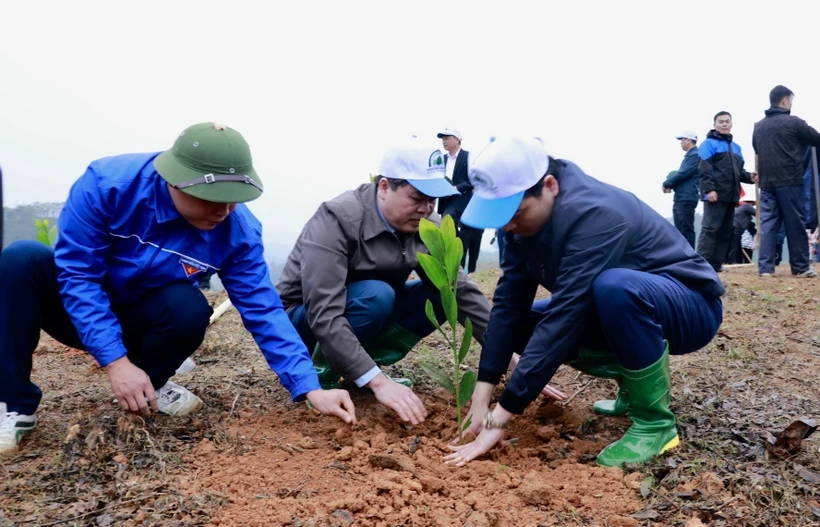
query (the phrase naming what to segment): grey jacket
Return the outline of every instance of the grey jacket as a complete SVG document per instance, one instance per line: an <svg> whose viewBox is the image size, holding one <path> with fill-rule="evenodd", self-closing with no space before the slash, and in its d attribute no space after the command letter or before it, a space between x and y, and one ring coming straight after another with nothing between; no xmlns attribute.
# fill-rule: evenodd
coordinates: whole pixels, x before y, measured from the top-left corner
<svg viewBox="0 0 820 527"><path fill-rule="evenodd" d="M276 287L287 311L297 304L304 304L308 323L331 366L347 378L356 379L376 366L359 342L344 315L347 284L365 280L381 280L398 289L405 283L412 271L416 271L421 279L433 287L418 263L417 252L429 253L418 234L407 236L403 245L398 237L388 229L377 208L377 187L370 182L322 204L303 229L290 255ZM469 317L474 327L474 337L481 344L489 320L490 304L477 287L461 269L458 284L459 321ZM440 218L435 214L430 219L438 224Z"/></svg>

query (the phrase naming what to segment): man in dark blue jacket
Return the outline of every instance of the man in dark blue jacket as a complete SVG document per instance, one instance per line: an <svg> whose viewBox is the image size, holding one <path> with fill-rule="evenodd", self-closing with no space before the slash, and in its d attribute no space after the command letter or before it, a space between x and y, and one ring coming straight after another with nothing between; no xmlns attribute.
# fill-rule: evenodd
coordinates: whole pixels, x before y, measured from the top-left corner
<svg viewBox="0 0 820 527"><path fill-rule="evenodd" d="M470 174L476 191L462 218L465 223L486 228L500 228L512 234L505 255L479 365L478 382L471 402L472 432L479 432L475 442L454 449L446 461L461 465L491 449L501 439L508 420L536 399L562 363L597 376L616 379L621 386L618 401L596 404L597 412L628 415L634 424L622 438L604 449L598 456L598 463L609 466L646 461L679 444L674 413L669 410L670 392L669 354L684 354L698 350L711 341L721 323L724 288L713 269L666 220L632 194L588 176L572 162L550 158L537 139L499 138L476 156ZM499 383L514 352L522 354L495 408L488 412L493 388ZM539 284L553 293L550 299L532 303Z"/></svg>
<svg viewBox="0 0 820 527"><path fill-rule="evenodd" d="M803 120L790 114L794 96L793 92L780 84L770 91L770 108L765 111L765 118L755 124L753 136L753 147L759 158L761 233L761 244L758 263L760 277L775 274L777 234L784 224L789 248L789 262L793 276L814 278L817 273L810 267L807 228L805 217L804 157L807 147L820 145L820 134Z"/></svg>
<svg viewBox="0 0 820 527"><path fill-rule="evenodd" d="M695 245L695 232L694 225L695 211L698 201L698 192L697 183L699 158L697 144L697 134L688 131L677 137L680 142L681 149L686 153L678 171L670 173L662 185L662 189L666 193L674 191L673 212L674 225L694 249Z"/></svg>
<svg viewBox="0 0 820 527"><path fill-rule="evenodd" d="M734 142L731 132L733 123L731 113L722 110L714 116L714 129L707 133L707 138L698 150L700 159L699 166L700 189L704 200L704 210L701 230L697 250L713 267L717 272L721 271L731 243L733 231L734 210L740 199L741 182L752 183L756 181L756 177L744 169L744 160L740 146Z"/></svg>
<svg viewBox="0 0 820 527"><path fill-rule="evenodd" d="M322 391L309 354L288 318L270 279L261 241L261 224L243 203L260 197L263 186L253 166L249 146L238 132L221 124L201 123L185 129L169 151L115 156L94 161L73 186L59 220L59 233L54 250L39 242L23 241L9 245L0 255L0 454L16 452L21 438L34 429L41 391L31 380L32 357L42 330L66 345L88 351L110 378L112 389L123 409L148 416L153 409L172 416L186 415L203 405L199 397L169 379L188 356L201 344L213 310L196 285L200 275L216 273L269 364L296 401L307 399L317 410L355 423L352 401L344 390Z"/></svg>

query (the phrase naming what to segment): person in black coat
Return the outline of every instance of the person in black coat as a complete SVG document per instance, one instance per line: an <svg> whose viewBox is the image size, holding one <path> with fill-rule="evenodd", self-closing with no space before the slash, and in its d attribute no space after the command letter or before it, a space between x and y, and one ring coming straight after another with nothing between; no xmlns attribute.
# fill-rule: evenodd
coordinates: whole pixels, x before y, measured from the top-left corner
<svg viewBox="0 0 820 527"><path fill-rule="evenodd" d="M741 240L744 232L748 230L753 237L756 234L757 230L753 222L756 213L754 196L747 195L742 198L740 203L735 209L733 223L733 235L732 240L726 260L726 263L733 264L740 264L747 263L741 244Z"/></svg>
<svg viewBox="0 0 820 527"><path fill-rule="evenodd" d="M448 153L444 156L446 173L447 178L460 194L452 197L440 198L437 211L441 216L450 215L455 221L459 236L463 243L464 251L461 265L469 273L475 272L480 251L481 240L484 230L466 226L461 223L461 217L472 196L473 187L468 176L468 168L469 152L461 148L462 137L460 131L450 128L446 128L436 136L441 139L444 148Z"/></svg>

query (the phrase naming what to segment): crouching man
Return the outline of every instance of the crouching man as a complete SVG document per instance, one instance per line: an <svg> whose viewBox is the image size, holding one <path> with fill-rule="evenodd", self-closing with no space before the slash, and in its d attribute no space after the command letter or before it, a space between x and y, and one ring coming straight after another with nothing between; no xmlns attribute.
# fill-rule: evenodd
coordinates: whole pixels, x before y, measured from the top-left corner
<svg viewBox="0 0 820 527"><path fill-rule="evenodd" d="M431 216L437 198L459 193L445 178L444 160L440 150L415 138L390 147L381 161L379 175L373 183L364 184L322 204L305 226L288 259L277 287L291 320L308 348L313 350L314 364L324 387L335 387L342 376L359 386L371 388L379 402L394 410L402 420L417 424L426 418L426 408L412 390L407 379L390 379L379 368L393 364L404 358L419 341L435 329L424 314L427 299L433 302L440 320L444 320L439 293L422 271L416 252L428 252L418 233L421 219L426 218L439 222L438 216ZM482 342L489 316L489 302L461 269L459 273L457 296L460 320L471 318L477 342ZM407 280L413 270L420 276L420 280Z"/></svg>
<svg viewBox="0 0 820 527"><path fill-rule="evenodd" d="M621 439L606 447L598 456L598 462L609 467L646 461L680 444L674 415L670 410L669 354L684 354L698 350L712 340L722 321L722 296L725 291L715 271L667 221L632 194L592 178L571 162L549 158L542 143L535 139L509 138L495 140L476 156L470 175L476 191L461 220L480 228L501 228L510 235L481 356L476 389L472 398L470 431L478 434L474 442L454 447L444 461L462 466L499 443L510 419L534 401L562 363L593 375L618 381L618 400L596 403L598 413L630 416L633 425ZM491 395L515 351L522 354L497 404L490 412ZM533 303L538 284L551 291L551 298Z"/></svg>
<svg viewBox="0 0 820 527"><path fill-rule="evenodd" d="M269 364L296 401L307 399L319 412L336 415L346 422L355 422L354 407L346 391L322 391L307 350L290 323L270 279L263 255L260 224L243 203L261 196L263 186L253 167L249 146L237 131L215 123L201 123L187 128L166 152L122 155L96 160L73 186L59 220L59 234L54 251L39 242L23 241L11 244L0 257L0 453L16 452L21 438L34 429L41 391L31 380L32 358L42 329L63 344L88 351L109 376L114 394L124 410L147 415L153 410L176 416L190 413L204 404L194 393L168 380L202 342L213 310L196 285L199 275L216 272Z"/></svg>

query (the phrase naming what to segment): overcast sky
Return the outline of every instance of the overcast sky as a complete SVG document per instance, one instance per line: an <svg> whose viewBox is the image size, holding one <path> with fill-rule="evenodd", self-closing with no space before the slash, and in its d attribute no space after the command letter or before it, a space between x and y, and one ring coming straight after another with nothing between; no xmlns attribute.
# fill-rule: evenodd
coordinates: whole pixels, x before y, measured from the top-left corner
<svg viewBox="0 0 820 527"><path fill-rule="evenodd" d="M390 141L412 133L436 141L435 132L448 125L462 130L466 150L479 151L492 135L513 133L541 135L552 155L576 162L591 175L633 192L665 216L671 216L672 194L661 194L660 185L667 172L678 168L683 154L674 136L688 128L704 137L719 109L733 112L735 136L752 168L751 129L767 107L770 88L782 82L796 93L793 113L820 127L820 80L816 58L818 11L815 1L790 3L629 1L495 2L268 2L149 1L126 3L78 1L68 2L1 2L0 9L0 165L3 169L6 205L64 200L71 185L92 159L123 153L165 150L188 124L206 121L222 122L239 130L250 143L257 170L265 183L265 195L249 205L270 232L289 245L320 202L369 180Z"/></svg>

